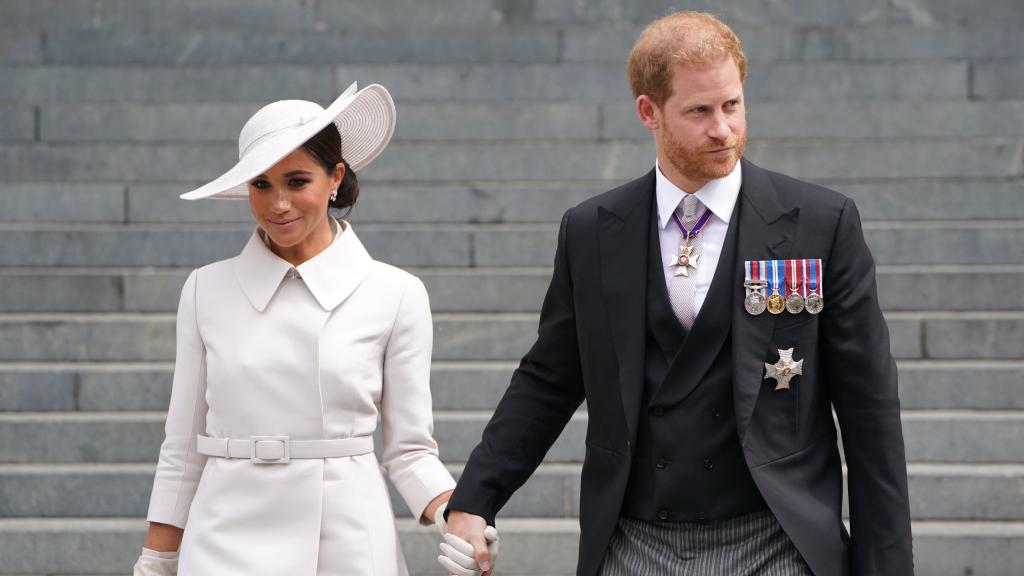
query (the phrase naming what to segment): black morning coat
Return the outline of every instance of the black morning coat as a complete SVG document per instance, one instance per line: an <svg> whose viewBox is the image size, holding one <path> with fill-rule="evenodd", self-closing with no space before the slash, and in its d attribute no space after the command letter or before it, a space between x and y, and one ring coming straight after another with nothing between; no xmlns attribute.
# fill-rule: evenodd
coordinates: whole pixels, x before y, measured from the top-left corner
<svg viewBox="0 0 1024 576"><path fill-rule="evenodd" d="M730 290L733 302L731 321L734 406L737 430L746 464L765 501L816 576L900 576L913 574L907 479L895 364L890 352L889 333L878 303L874 266L853 201L833 191L759 168L744 158L737 216L731 223L739 234L735 261L717 264L734 267L734 286L712 286L712 290ZM561 221L551 283L542 306L537 340L525 356L466 465L448 508L481 515L492 525L499 510L533 472L584 399L588 409L586 452L581 478L579 576L596 575L620 514L630 472L644 387L647 251L655 179L653 170L647 175L586 201L566 212ZM744 308L744 260L822 258L824 310L819 314L750 315ZM804 373L793 379L791 390L774 390L774 380L765 380L765 364L778 361L778 350L793 348ZM837 415L848 472L850 536L842 520L843 476L833 412ZM700 380L716 354L691 359L687 377ZM786 402L768 395L789 393Z"/></svg>

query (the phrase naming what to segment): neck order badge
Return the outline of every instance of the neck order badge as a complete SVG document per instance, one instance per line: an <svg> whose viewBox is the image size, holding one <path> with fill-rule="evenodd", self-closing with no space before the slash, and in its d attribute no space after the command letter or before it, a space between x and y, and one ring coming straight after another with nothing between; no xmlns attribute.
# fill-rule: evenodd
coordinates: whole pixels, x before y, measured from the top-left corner
<svg viewBox="0 0 1024 576"><path fill-rule="evenodd" d="M699 254L693 254L693 248L690 244L691 240L699 234L710 219L712 214L710 209L706 209L694 225L693 229L688 231L675 213L673 213L672 218L682 233L682 237L678 256L673 261L671 265L676 267L675 276L684 276L688 277L690 268L696 269Z"/></svg>

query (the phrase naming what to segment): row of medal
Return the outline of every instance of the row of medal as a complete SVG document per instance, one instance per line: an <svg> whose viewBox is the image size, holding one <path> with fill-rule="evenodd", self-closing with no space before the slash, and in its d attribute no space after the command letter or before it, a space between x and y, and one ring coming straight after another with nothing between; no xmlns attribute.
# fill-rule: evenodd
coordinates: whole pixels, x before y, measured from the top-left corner
<svg viewBox="0 0 1024 576"><path fill-rule="evenodd" d="M822 282L823 274L821 259L793 259L791 260L757 260L745 262L745 277L744 286L746 290L744 305L747 312L753 315L760 315L766 310L772 314L781 314L784 310L794 315L806 311L811 314L819 314L824 307Z"/></svg>

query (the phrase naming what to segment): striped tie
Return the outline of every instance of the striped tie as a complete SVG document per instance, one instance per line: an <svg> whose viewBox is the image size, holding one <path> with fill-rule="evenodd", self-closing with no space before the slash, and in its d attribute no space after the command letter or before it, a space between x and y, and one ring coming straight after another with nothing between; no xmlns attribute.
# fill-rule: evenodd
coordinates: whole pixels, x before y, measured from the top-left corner
<svg viewBox="0 0 1024 576"><path fill-rule="evenodd" d="M694 306L695 290L697 278L696 270L691 270L687 276L677 275L672 275L669 287L669 296L673 310L681 325L688 331L692 326L695 319ZM698 218L698 212L701 206L699 200L692 194L685 194L682 204L682 212L679 216L686 229L691 230ZM691 253L694 256L700 256L702 249L702 238L699 234L690 240L690 245L693 249ZM684 239L680 231L680 245ZM699 258L695 261L700 263Z"/></svg>

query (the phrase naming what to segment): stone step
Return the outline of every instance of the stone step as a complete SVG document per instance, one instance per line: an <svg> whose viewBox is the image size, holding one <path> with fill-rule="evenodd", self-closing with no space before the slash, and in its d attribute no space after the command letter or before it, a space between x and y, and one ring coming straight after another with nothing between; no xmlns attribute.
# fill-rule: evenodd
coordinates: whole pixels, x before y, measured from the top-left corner
<svg viewBox="0 0 1024 576"><path fill-rule="evenodd" d="M0 411L165 411L168 405L172 378L172 362L143 364L133 363L66 363L60 364L0 363ZM903 360L898 362L901 403L904 409L915 410L929 409L1024 410L1024 361L979 361ZM517 363L510 361L470 362L439 361L433 364L431 384L434 408L439 411L492 410L504 393Z"/></svg>
<svg viewBox="0 0 1024 576"><path fill-rule="evenodd" d="M0 314L0 362L143 362L172 360L174 352L174 314L125 314L106 313L98 314ZM887 315L893 354L898 359L1023 359L1024 353L1019 344L1024 334L1024 311L975 312L892 312ZM458 314L434 314L434 345L433 356L435 360L518 360L536 340L537 315L524 313Z"/></svg>
<svg viewBox="0 0 1024 576"><path fill-rule="evenodd" d="M487 181L441 184L364 181L359 201L350 219L358 225L382 223L558 223L564 211L588 198L620 185L623 179L600 181L505 182ZM177 183L51 182L0 183L0 196L6 200L0 222L41 223L187 224L208 222L248 224L253 223L247 202L187 202L177 196L202 184L198 181ZM1024 180L935 179L931 180L853 182L818 180L822 184L854 198L864 221L930 220L1024 219ZM52 202L52 195L57 191L76 202Z"/></svg>
<svg viewBox="0 0 1024 576"><path fill-rule="evenodd" d="M0 254L0 267L197 267L237 255L251 236L252 226L244 224L113 225L23 224L0 224L0 244L8 248ZM553 224L422 224L415 225L371 224L358 226L357 234L374 258L401 267L433 268L494 267L551 267L557 241L557 226ZM933 222L893 221L868 222L865 226L865 238L878 265L1020 265L1018 247L1024 243L1024 220L1003 221L937 221Z"/></svg>
<svg viewBox="0 0 1024 576"><path fill-rule="evenodd" d="M166 413L158 412L0 413L0 463L155 462L164 435L163 428ZM1024 464L1024 411L943 411L926 410L904 412L904 432L908 462L982 463L1005 463ZM469 412L435 412L434 434L444 459L451 462L463 462L479 441L481 433L491 414L486 411ZM587 415L581 412L574 415L547 455L547 462L583 462Z"/></svg>
<svg viewBox="0 0 1024 576"><path fill-rule="evenodd" d="M30 576L77 574L124 574L131 570L145 537L146 523L140 518L83 519L77 518L50 518L46 519L0 519L0 573ZM947 576L951 574L982 574L996 576L1012 576L1020 573L1024 551L1024 522L964 522L914 521L915 573L919 576ZM502 576L571 576L575 574L579 539L579 525L575 519L507 519L499 522L502 544L497 569ZM439 539L435 527L419 527L410 519L398 519L398 529L411 576L435 576L440 572L436 560ZM53 554L54 549L63 550L62 554Z"/></svg>
<svg viewBox="0 0 1024 576"><path fill-rule="evenodd" d="M0 100L38 102L65 101L244 102L259 94L262 101L293 97L329 103L353 81L382 83L399 101L415 100L470 101L483 100L520 101L631 102L624 63L573 62L538 64L496 63L468 64L345 64L336 66L279 64L179 67L31 65L0 65L0 74L6 81L0 85ZM966 61L855 62L851 61L822 61L814 62L767 62L758 64L744 83L748 102L776 101L869 100L899 99L964 101L973 95L1003 95L986 80L975 86Z"/></svg>
<svg viewBox="0 0 1024 576"><path fill-rule="evenodd" d="M471 142L393 143L385 156L359 173L363 179L410 183L494 180L526 182L535 181L612 180L641 175L650 170L653 156L653 143L631 140L573 142L545 140L533 142L496 141L483 146ZM878 180L932 179L941 178L1004 179L1024 177L1024 166L1019 160L1024 151L1024 138L984 138L900 139L863 140L767 139L752 141L747 147L747 157L761 166L802 179L862 182ZM56 182L71 180L89 183L117 181L180 182L185 174L200 181L218 176L238 159L235 145L207 143L178 144L6 143L0 143L0 167L12 182Z"/></svg>
<svg viewBox="0 0 1024 576"><path fill-rule="evenodd" d="M159 65L192 66L259 64L291 64L398 63L443 64L491 62L605 62L625 65L630 50L642 28L638 26L583 26L552 23L531 23L512 26L420 28L406 17L406 27L392 30L313 30L302 33L274 28L255 34L252 27L219 27L215 30L203 29L201 22L188 26L185 34L180 27L165 26L154 30L97 28L48 31L32 30L14 30L8 40L16 50L0 51L0 63L71 65ZM873 61L992 59L1019 58L1024 49L1015 20L995 22L919 25L879 22L853 26L736 25L752 68L763 62L836 60Z"/></svg>
<svg viewBox="0 0 1024 576"><path fill-rule="evenodd" d="M1024 101L1012 100L993 102L912 102L897 100L881 102L848 102L812 103L760 102L751 104L747 117L755 138L795 139L800 138L927 138L1012 136L1024 134ZM48 102L38 105L21 102L0 103L0 141L20 141L113 143L134 142L157 143L194 142L235 143L242 124L262 105L251 103L156 103L128 102L80 103ZM634 139L648 141L652 135L639 122L631 102L615 103L485 102L444 103L438 102L399 102L399 118L394 137L394 141L466 141Z"/></svg>
<svg viewBox="0 0 1024 576"><path fill-rule="evenodd" d="M27 465L0 465L0 517L13 518L75 517L144 517L147 511L155 466L151 464L31 464ZM911 464L908 469L912 518L916 520L983 520L1024 521L1024 509L1018 506L1020 486L1024 481L1024 466L991 464L959 465ZM580 464L542 464L522 488L518 490L501 511L501 518L577 518L579 514ZM410 513L401 497L392 487L391 497L396 515L409 518ZM462 470L462 465L448 465L450 472L458 479Z"/></svg>
<svg viewBox="0 0 1024 576"><path fill-rule="evenodd" d="M884 22L865 22L852 26L828 24L810 27L783 24L766 26L761 23L738 24L733 27L742 40L745 53L750 63L748 69L752 73L765 61L806 61L831 60L876 61L932 60L943 59L956 60L973 59L982 60L1019 58L1024 50L1024 40L1020 36L1018 27L1019 17L1002 22L975 22L963 21L952 24L935 23L924 25ZM624 64L642 27L612 25L608 26L569 26L562 28L564 46L562 56L566 62L607 62Z"/></svg>
<svg viewBox="0 0 1024 576"><path fill-rule="evenodd" d="M40 312L172 312L176 310L182 285L190 269L115 268L0 268L0 312L23 313ZM938 265L933 267L911 266L885 266L878 271L879 296L883 311L974 310L1024 310L1024 293L1017 288L1024 284L1024 266L956 266ZM550 268L406 268L424 282L431 298L433 312L539 312L550 280Z"/></svg>

